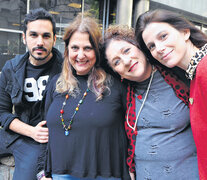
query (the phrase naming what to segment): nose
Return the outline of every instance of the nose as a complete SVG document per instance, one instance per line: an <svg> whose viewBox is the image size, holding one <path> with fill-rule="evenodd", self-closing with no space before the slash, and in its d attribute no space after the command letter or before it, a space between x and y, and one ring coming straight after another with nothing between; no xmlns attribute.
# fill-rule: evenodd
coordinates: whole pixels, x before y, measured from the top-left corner
<svg viewBox="0 0 207 180"><path fill-rule="evenodd" d="M163 53L164 49L165 51L165 46L161 43L157 43L156 45L156 49L158 53Z"/></svg>
<svg viewBox="0 0 207 180"><path fill-rule="evenodd" d="M80 49L78 52L77 58L81 60L81 59L85 58L85 54L83 50Z"/></svg>
<svg viewBox="0 0 207 180"><path fill-rule="evenodd" d="M37 40L37 46L43 46L44 42L43 44L43 37L41 36L39 36Z"/></svg>
<svg viewBox="0 0 207 180"><path fill-rule="evenodd" d="M123 62L125 65L129 65L131 62L131 58L126 56L123 56L122 58Z"/></svg>

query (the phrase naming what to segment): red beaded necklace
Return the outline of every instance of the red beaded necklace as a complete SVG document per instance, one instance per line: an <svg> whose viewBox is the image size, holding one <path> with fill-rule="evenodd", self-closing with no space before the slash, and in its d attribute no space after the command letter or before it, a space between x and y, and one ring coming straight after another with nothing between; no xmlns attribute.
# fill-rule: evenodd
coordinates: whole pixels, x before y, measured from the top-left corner
<svg viewBox="0 0 207 180"><path fill-rule="evenodd" d="M64 112L64 108L66 104L67 99L69 99L69 94L66 94L65 99L63 103L62 107L60 111L60 117L63 128L65 131L65 136L68 136L69 134L69 130L70 130L75 116L78 111L80 106L83 102L86 96L89 91L88 87L87 89L84 93L83 96L76 107L74 112L70 119L68 127L67 125L66 127L63 116Z"/></svg>

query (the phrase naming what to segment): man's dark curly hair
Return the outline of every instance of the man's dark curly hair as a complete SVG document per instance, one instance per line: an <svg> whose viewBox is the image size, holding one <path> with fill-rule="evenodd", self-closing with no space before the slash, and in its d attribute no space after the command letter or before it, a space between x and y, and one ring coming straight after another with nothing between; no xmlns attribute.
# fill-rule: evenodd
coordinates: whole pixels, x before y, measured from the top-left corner
<svg viewBox="0 0 207 180"><path fill-rule="evenodd" d="M51 14L43 8L40 8L31 10L30 11L29 13L25 15L25 17L23 25L23 31L26 35L27 28L27 24L30 22L38 20L48 20L52 23L53 29L53 33L55 36L56 32L56 25L55 20Z"/></svg>

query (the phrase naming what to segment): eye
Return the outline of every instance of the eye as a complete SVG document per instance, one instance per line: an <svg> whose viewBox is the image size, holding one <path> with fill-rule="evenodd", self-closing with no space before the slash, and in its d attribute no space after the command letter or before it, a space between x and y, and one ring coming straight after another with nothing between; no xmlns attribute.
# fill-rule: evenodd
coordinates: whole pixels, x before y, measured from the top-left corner
<svg viewBox="0 0 207 180"><path fill-rule="evenodd" d="M91 46L88 46L84 47L85 52L86 51L89 51L93 49Z"/></svg>
<svg viewBox="0 0 207 180"><path fill-rule="evenodd" d="M167 38L167 34L165 33L161 35L160 38L161 40L165 40Z"/></svg>
<svg viewBox="0 0 207 180"><path fill-rule="evenodd" d="M148 47L149 50L151 51L155 48L155 44L150 44Z"/></svg>
<svg viewBox="0 0 207 180"><path fill-rule="evenodd" d="M77 51L79 49L78 46L77 46L73 45L75 46L71 46L71 48L73 51Z"/></svg>
<svg viewBox="0 0 207 180"><path fill-rule="evenodd" d="M32 37L37 37L37 33L30 33L29 36Z"/></svg>
<svg viewBox="0 0 207 180"><path fill-rule="evenodd" d="M47 33L45 34L43 34L43 38L47 39L51 37L51 35Z"/></svg>
<svg viewBox="0 0 207 180"><path fill-rule="evenodd" d="M118 66L120 63L120 59L115 59L113 63L115 65L113 66Z"/></svg>
<svg viewBox="0 0 207 180"><path fill-rule="evenodd" d="M127 54L130 50L130 48L126 48L123 52L123 54Z"/></svg>

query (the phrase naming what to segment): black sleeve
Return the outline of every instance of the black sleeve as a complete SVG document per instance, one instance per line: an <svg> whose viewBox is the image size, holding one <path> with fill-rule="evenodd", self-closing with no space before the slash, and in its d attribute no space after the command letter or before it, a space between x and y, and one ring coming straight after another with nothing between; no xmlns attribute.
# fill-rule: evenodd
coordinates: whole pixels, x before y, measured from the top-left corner
<svg viewBox="0 0 207 180"><path fill-rule="evenodd" d="M121 83L122 95L122 101L124 112L126 112L127 106L126 107L127 101L127 85L123 83Z"/></svg>
<svg viewBox="0 0 207 180"><path fill-rule="evenodd" d="M12 97L15 97L18 92L18 88L15 87L15 83L13 77L12 79L12 75L10 61L8 61L3 68L0 77L0 125L6 130L10 129L9 128L10 123L16 118L20 118L17 115L12 113L13 104L12 101Z"/></svg>
<svg viewBox="0 0 207 180"><path fill-rule="evenodd" d="M60 76L58 75L54 77L47 86L46 91L45 105L44 112L45 115L44 119L46 119L46 115L51 103L52 103L53 99L53 96L55 91L57 78ZM45 169L47 163L47 159L46 156L47 158L48 148L48 143L44 143L46 144L40 144L42 151L42 152L38 158L37 172L39 172L43 170L44 169ZM48 174L49 173L45 174L48 178L49 177Z"/></svg>

